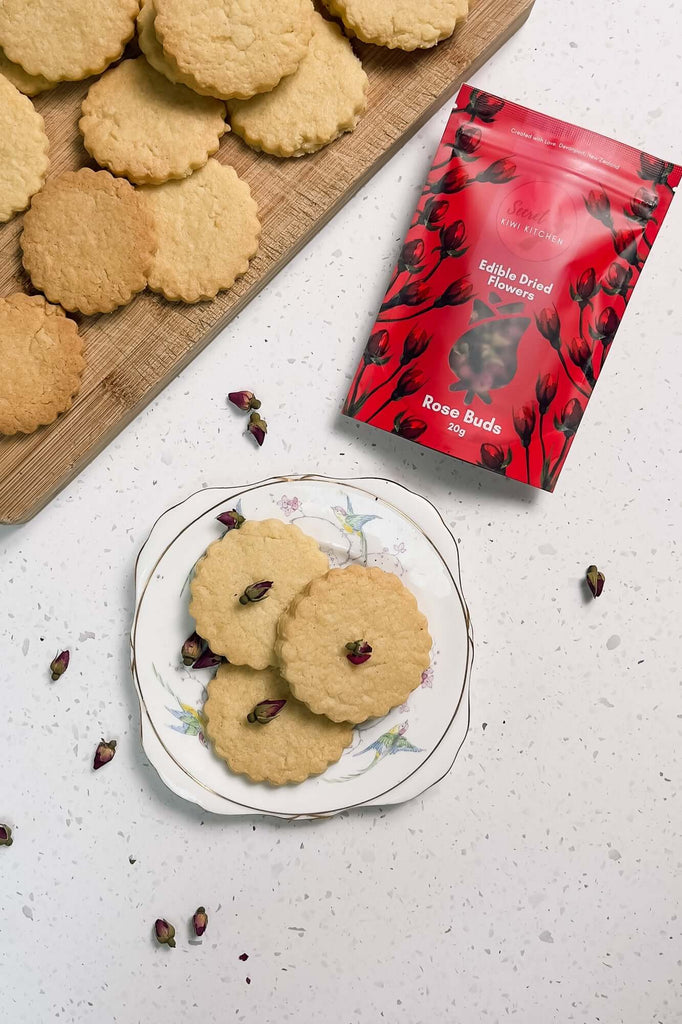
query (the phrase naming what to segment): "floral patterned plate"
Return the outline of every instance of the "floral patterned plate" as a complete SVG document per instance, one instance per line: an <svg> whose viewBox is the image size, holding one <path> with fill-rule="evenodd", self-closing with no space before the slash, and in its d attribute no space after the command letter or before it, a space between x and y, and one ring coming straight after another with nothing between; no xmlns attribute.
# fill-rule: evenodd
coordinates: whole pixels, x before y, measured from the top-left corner
<svg viewBox="0 0 682 1024"><path fill-rule="evenodd" d="M469 719L468 689L473 655L473 632L461 588L457 544L436 509L424 498L393 482L379 479L335 480L317 476L279 477L242 488L213 488L198 492L160 516L139 555L136 568L136 610L131 635L133 676L141 706L142 742L147 755L165 783L179 795L219 814L263 813L287 818L327 816L354 806L398 803L416 796L448 773L467 734ZM224 529L215 517L234 507L249 519L277 518L294 523L316 539L335 567L356 563L378 566L399 575L416 596L434 639L431 666L405 704L381 718L356 727L351 744L337 764L301 784L278 787L254 783L229 771L204 738L202 708L212 669L196 670L183 666L178 652L195 625L188 614L189 584L196 561Z"/></svg>

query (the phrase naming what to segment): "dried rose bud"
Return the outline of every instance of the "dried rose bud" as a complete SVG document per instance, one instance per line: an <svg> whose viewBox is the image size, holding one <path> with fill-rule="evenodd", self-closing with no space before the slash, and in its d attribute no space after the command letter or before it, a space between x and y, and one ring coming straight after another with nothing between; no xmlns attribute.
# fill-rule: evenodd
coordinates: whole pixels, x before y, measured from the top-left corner
<svg viewBox="0 0 682 1024"><path fill-rule="evenodd" d="M66 671L69 665L70 657L70 652L66 649L56 656L50 665L51 678L54 681L58 680Z"/></svg>
<svg viewBox="0 0 682 1024"><path fill-rule="evenodd" d="M117 742L116 740L104 741L102 738L96 750L93 765L94 770L97 770L111 761L115 755Z"/></svg>
<svg viewBox="0 0 682 1024"><path fill-rule="evenodd" d="M0 846L11 846L13 842L12 835L12 830L10 826L6 824L0 824Z"/></svg>
<svg viewBox="0 0 682 1024"><path fill-rule="evenodd" d="M364 639L346 643L345 648L348 652L346 656L349 662L354 665L360 665L368 661L371 657L373 648Z"/></svg>
<svg viewBox="0 0 682 1024"><path fill-rule="evenodd" d="M193 928L196 936L199 937L203 936L208 923L208 917L204 907L200 905L195 912L192 919Z"/></svg>
<svg viewBox="0 0 682 1024"><path fill-rule="evenodd" d="M590 565L586 572L586 581L592 595L595 599L601 595L605 581L605 576L603 572L599 571L596 565Z"/></svg>
<svg viewBox="0 0 682 1024"><path fill-rule="evenodd" d="M165 944L172 948L176 946L175 937L175 930L174 926L164 919L157 919L154 926L156 938L159 944Z"/></svg>
<svg viewBox="0 0 682 1024"><path fill-rule="evenodd" d="M258 415L255 411L250 414L247 430L254 438L259 446L262 446L267 432L267 422Z"/></svg>
<svg viewBox="0 0 682 1024"><path fill-rule="evenodd" d="M202 654L204 647L204 640L194 631L184 642L181 649L181 655L183 662L186 666L192 665Z"/></svg>
<svg viewBox="0 0 682 1024"><path fill-rule="evenodd" d="M244 605L261 601L267 597L269 592L273 585L273 581L261 581L249 585L239 599L240 604Z"/></svg>
<svg viewBox="0 0 682 1024"><path fill-rule="evenodd" d="M225 526L227 531L240 528L245 521L245 517L239 513L236 509L231 509L216 517L216 518L221 524Z"/></svg>
<svg viewBox="0 0 682 1024"><path fill-rule="evenodd" d="M257 410L261 407L261 403L251 391L245 390L239 391L228 393L228 400L240 410L245 412L253 410Z"/></svg>
<svg viewBox="0 0 682 1024"><path fill-rule="evenodd" d="M287 702L285 699L268 699L259 702L247 716L247 721L252 724L256 723L261 724L267 724L280 714Z"/></svg>
<svg viewBox="0 0 682 1024"><path fill-rule="evenodd" d="M223 662L223 656L215 654L208 645L203 652L194 662L192 666L193 669L199 669L215 667Z"/></svg>

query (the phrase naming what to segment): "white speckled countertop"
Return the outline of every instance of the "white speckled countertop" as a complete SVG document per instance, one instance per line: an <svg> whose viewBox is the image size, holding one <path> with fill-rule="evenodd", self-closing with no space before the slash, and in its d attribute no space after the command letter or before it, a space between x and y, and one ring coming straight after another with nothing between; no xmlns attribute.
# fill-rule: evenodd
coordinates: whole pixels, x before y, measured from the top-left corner
<svg viewBox="0 0 682 1024"><path fill-rule="evenodd" d="M3 713L0 729L0 819L15 827L14 846L0 849L0 1003L3 1020L32 1024L47 1022L246 1021L256 1024L476 1022L666 1024L682 1021L680 780L682 771L681 630L682 417L679 400L682 201L678 196L654 248L554 496L526 489L337 415L447 114L445 107L235 322L76 481L28 526L0 529L0 647ZM168 793L144 758L127 659L134 557L157 514L195 489L292 471L393 476L434 500L461 542L464 582L477 636L471 734L450 777L411 805L348 814L322 823L214 818ZM681 157L679 18L672 0L539 0L528 24L473 80L485 88L678 161ZM262 451L241 435L224 397L237 387L254 387L267 404L270 433ZM579 579L592 560L605 568L608 586L599 602L586 603ZM185 922L201 902L211 918L203 946L188 945ZM116 761L96 775L89 766L100 736L118 738ZM158 915L174 921L180 938L174 951L155 945L150 928ZM46 664L63 645L72 649L72 666L60 683L49 683Z"/></svg>

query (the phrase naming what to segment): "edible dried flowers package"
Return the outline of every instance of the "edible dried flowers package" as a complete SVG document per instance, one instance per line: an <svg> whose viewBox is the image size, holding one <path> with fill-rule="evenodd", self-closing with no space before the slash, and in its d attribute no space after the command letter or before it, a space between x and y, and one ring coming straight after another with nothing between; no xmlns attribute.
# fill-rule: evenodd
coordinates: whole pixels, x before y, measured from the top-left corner
<svg viewBox="0 0 682 1024"><path fill-rule="evenodd" d="M682 175L680 166L465 85L461 89L423 190L385 296L344 405L345 414L428 447L551 492L555 486L630 299Z"/></svg>

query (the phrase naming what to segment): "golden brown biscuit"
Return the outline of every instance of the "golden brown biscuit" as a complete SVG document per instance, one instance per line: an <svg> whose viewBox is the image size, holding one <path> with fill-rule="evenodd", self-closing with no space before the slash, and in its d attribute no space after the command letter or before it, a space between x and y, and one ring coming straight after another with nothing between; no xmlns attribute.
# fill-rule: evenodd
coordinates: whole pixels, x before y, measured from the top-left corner
<svg viewBox="0 0 682 1024"><path fill-rule="evenodd" d="M302 782L310 776L322 773L331 764L337 761L352 739L352 726L347 723L335 723L324 717L312 714L307 707L292 696L286 683L274 667L258 671L244 666L222 665L207 687L208 697L203 710L206 721L206 732L217 753L235 773L247 775L254 782L266 781L274 785ZM247 716L260 701L286 699L286 705L268 724L248 723Z"/></svg>
<svg viewBox="0 0 682 1024"><path fill-rule="evenodd" d="M181 84L174 84L152 67L143 56L133 60L126 60L107 72L91 86L83 102L79 127L87 150L99 163L118 175L140 184L161 183L171 179L183 178L206 163L210 155L218 150L221 137L227 129L224 103L216 99L199 95Z"/></svg>
<svg viewBox="0 0 682 1024"><path fill-rule="evenodd" d="M233 97L245 98L271 89L285 76L293 73L305 55L311 37L313 8L310 0L186 0L154 0L156 12L155 31L166 55L182 73L191 75L201 88L225 99Z"/></svg>
<svg viewBox="0 0 682 1024"><path fill-rule="evenodd" d="M3 50L0 48L0 75L4 75L20 92L31 97L54 87L55 83L51 82L42 76L29 75L21 66L9 60Z"/></svg>
<svg viewBox="0 0 682 1024"><path fill-rule="evenodd" d="M363 41L390 48L397 48L409 51L419 48L429 48L451 35L454 31L458 22L466 18L468 11L468 0L322 0L330 12L341 19L349 32Z"/></svg>
<svg viewBox="0 0 682 1024"><path fill-rule="evenodd" d="M164 51L156 35L154 27L156 11L152 0L143 0L137 20L138 41L141 50L150 64L171 82L183 84L201 94L210 94L203 90L191 75L182 73Z"/></svg>
<svg viewBox="0 0 682 1024"><path fill-rule="evenodd" d="M223 655L234 664L263 669L275 663L274 645L278 618L297 593L313 579L327 571L329 563L315 541L294 525L275 520L247 521L239 529L231 531L209 546L205 555L198 563L191 585L190 613L196 621L197 630L215 653ZM266 598L256 603L240 604L240 597L251 584L270 580L273 584Z"/></svg>
<svg viewBox="0 0 682 1024"><path fill-rule="evenodd" d="M335 721L361 722L368 718L385 715L391 708L404 702L410 692L418 686L430 660L431 641L425 616L420 612L415 598L396 576L380 569L353 565L345 569L334 569L311 582L280 617L275 648L282 672L295 696L318 714L323 714ZM370 658L362 664L352 664L345 645L361 641L373 648Z"/></svg>
<svg viewBox="0 0 682 1024"><path fill-rule="evenodd" d="M368 79L349 42L336 25L315 12L313 16L314 31L308 52L295 72L281 82L273 91L244 100L230 100L228 104L233 130L253 148L281 157L298 157L318 150L344 133L354 130L367 105Z"/></svg>
<svg viewBox="0 0 682 1024"><path fill-rule="evenodd" d="M130 183L107 172L82 169L50 180L42 191L34 197L30 209L25 215L21 241L24 265L35 287L44 292L50 301L60 303L64 308L89 314L110 311L126 303L147 284L147 275L156 246L156 235L153 223L139 195Z"/></svg>
<svg viewBox="0 0 682 1024"><path fill-rule="evenodd" d="M139 0L31 0L3 0L0 4L0 44L11 61L20 64L30 75L40 75L53 82L82 79L102 71L122 54L125 44L134 35L135 19L139 10Z"/></svg>
<svg viewBox="0 0 682 1024"><path fill-rule="evenodd" d="M261 227L257 214L257 206L246 183L240 179L232 168L212 159L188 178L142 189L140 194L156 225L158 245L149 273L149 287L172 301L196 302L213 298L219 290L231 287L236 279L246 271L257 250Z"/></svg>
<svg viewBox="0 0 682 1024"><path fill-rule="evenodd" d="M31 198L41 187L45 179L49 163L49 142L45 131L43 118L36 112L30 99L22 94L8 79L0 75L0 223L9 220L14 213L25 209L29 204Z"/></svg>
<svg viewBox="0 0 682 1024"><path fill-rule="evenodd" d="M85 364L82 353L83 345L76 324L65 316L63 310L46 302L42 296L17 293L0 300L0 434L31 433L41 426L53 422L59 414L69 409L79 388Z"/></svg>

